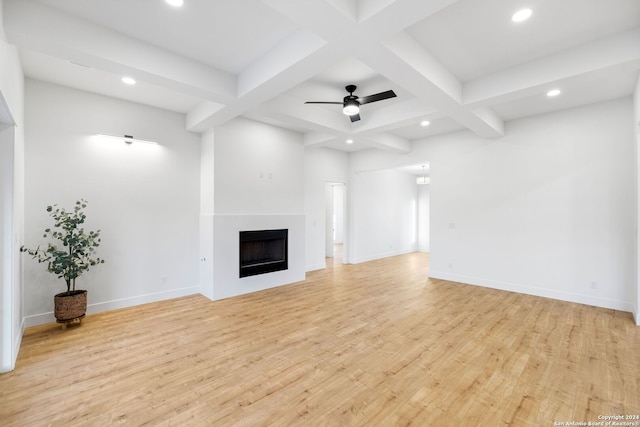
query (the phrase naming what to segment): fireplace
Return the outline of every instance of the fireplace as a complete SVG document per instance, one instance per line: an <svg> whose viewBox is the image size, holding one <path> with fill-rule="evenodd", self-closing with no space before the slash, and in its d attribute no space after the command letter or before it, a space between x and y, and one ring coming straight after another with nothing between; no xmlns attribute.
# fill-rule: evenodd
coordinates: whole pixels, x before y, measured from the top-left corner
<svg viewBox="0 0 640 427"><path fill-rule="evenodd" d="M239 237L240 241L239 250L240 254L239 259L239 278L289 269L288 268L288 229L279 229L277 230L239 231Z"/></svg>

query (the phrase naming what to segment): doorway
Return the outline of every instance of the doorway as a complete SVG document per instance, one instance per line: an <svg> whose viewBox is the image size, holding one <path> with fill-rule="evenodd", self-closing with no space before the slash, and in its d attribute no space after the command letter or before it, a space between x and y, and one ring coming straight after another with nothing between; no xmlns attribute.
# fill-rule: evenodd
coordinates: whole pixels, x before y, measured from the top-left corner
<svg viewBox="0 0 640 427"><path fill-rule="evenodd" d="M346 221L345 209L346 201L346 186L344 183L332 182L325 183L325 254L326 258L331 258L336 261L343 262L345 241Z"/></svg>

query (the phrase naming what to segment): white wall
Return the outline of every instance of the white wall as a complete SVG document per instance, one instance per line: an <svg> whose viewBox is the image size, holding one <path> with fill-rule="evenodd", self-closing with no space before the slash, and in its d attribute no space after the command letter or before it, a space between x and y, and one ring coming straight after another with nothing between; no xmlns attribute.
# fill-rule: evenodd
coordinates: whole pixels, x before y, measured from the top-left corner
<svg viewBox="0 0 640 427"><path fill-rule="evenodd" d="M369 167L380 160L380 153L370 150L351 153L350 164L350 184L349 227L348 234L350 243L346 260L351 263L357 263L417 251L417 186L415 176L391 169L373 169Z"/></svg>
<svg viewBox="0 0 640 427"><path fill-rule="evenodd" d="M347 184L345 192L349 193L348 171L349 154L325 148L315 148L304 150L304 199L306 219L306 271L321 269L326 267L325 256L326 237L325 186L327 182L338 182ZM347 240L344 245L349 245ZM348 206L344 208L348 211Z"/></svg>
<svg viewBox="0 0 640 427"><path fill-rule="evenodd" d="M633 290L636 286L635 233L636 227L636 180L635 151L632 130L632 105L630 97L619 100L508 122L504 138L483 140L468 132L459 132L428 139L415 144L414 149L417 154L428 156L431 163L431 276L617 309L632 311Z"/></svg>
<svg viewBox="0 0 640 427"><path fill-rule="evenodd" d="M213 299L220 299L304 280L305 276L304 193L304 172L302 134L244 118L236 118L206 135L208 145L213 140L213 201L214 214L212 218L213 270L213 281L206 277L200 283L201 292ZM271 229L288 229L288 270L239 278L239 231ZM208 172L203 170L203 179L211 179ZM209 237L204 235L201 243Z"/></svg>
<svg viewBox="0 0 640 427"><path fill-rule="evenodd" d="M22 305L22 273L18 251L24 228L24 203L23 199L24 177L24 82L22 69L17 49L6 43L5 39L2 19L0 19L0 168L0 198L2 198L0 213L0 373L13 369L18 353L24 327ZM0 18L2 18L3 2L0 0Z"/></svg>
<svg viewBox="0 0 640 427"><path fill-rule="evenodd" d="M633 127L635 139L636 157L637 197L636 214L638 222L636 230L640 230L640 173L638 169L640 166L640 75L639 75L634 94L634 106ZM637 267L636 286L633 286L631 300L634 307L634 313L636 324L640 326L640 245L636 238L636 255ZM636 231L636 235L638 236L638 231Z"/></svg>
<svg viewBox="0 0 640 427"><path fill-rule="evenodd" d="M209 298L213 300L214 260L214 204L215 200L214 195L214 167L215 145L215 130L212 129L202 134L201 138L200 171L200 212L199 235L199 269L198 276L200 292Z"/></svg>
<svg viewBox="0 0 640 427"><path fill-rule="evenodd" d="M214 176L215 214L302 214L304 210L304 174L302 134L243 118L237 118L215 129L215 143Z"/></svg>
<svg viewBox="0 0 640 427"><path fill-rule="evenodd" d="M107 263L96 267L78 280L78 287L88 289L90 313L198 292L198 222L200 206L200 141L198 136L185 131L183 115L33 80L26 80L26 222L25 245L32 247L42 243L41 231L51 223L44 207L53 203L71 207L76 199L83 198L89 200L87 229L102 229L103 244L98 251ZM25 313L28 325L52 321L52 295L64 290L64 283L45 271L44 266L25 256ZM129 134L142 139L158 141L159 145L138 144L128 145L123 142L96 138L95 133L118 135Z"/></svg>

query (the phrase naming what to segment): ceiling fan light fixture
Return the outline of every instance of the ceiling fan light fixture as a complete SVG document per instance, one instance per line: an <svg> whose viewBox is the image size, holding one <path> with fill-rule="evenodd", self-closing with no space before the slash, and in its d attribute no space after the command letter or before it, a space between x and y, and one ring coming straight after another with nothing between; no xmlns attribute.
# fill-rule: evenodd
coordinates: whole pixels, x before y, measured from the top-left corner
<svg viewBox="0 0 640 427"><path fill-rule="evenodd" d="M359 105L357 101L353 99L349 99L344 102L343 111L344 114L350 116L355 115L359 113Z"/></svg>
<svg viewBox="0 0 640 427"><path fill-rule="evenodd" d="M358 88L354 85L347 85L345 88L349 95L344 97L341 102L335 101L306 101L305 104L335 104L343 106L343 114L347 115L352 123L360 121L360 106L362 105L380 101L398 96L391 90L367 96L361 97L354 95L354 91Z"/></svg>

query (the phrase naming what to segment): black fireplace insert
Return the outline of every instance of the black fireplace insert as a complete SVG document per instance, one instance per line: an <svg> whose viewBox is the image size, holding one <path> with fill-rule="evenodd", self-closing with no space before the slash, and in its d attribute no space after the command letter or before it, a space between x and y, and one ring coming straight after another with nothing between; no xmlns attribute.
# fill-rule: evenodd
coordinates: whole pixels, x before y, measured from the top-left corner
<svg viewBox="0 0 640 427"><path fill-rule="evenodd" d="M239 277L243 277L273 272L288 269L288 229L278 229L276 230L240 231L239 236L240 240L239 273Z"/></svg>

